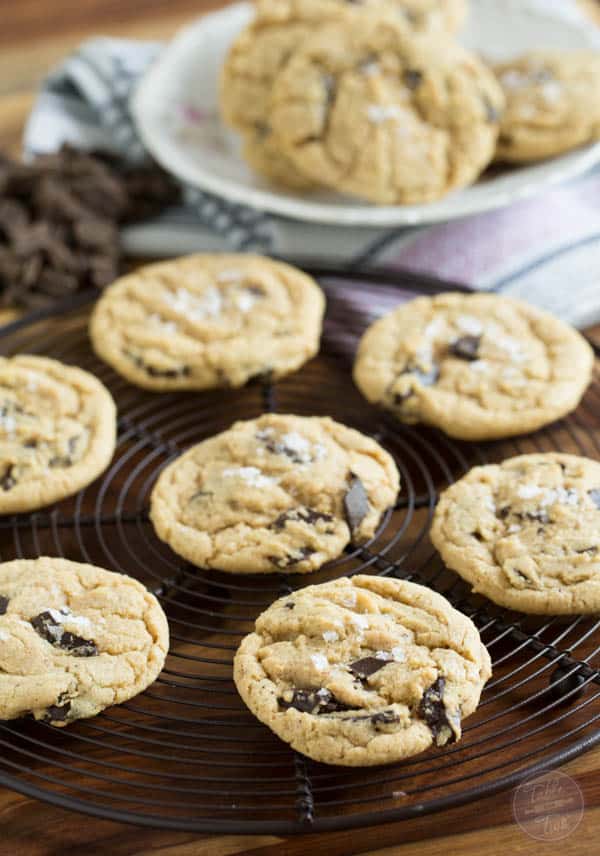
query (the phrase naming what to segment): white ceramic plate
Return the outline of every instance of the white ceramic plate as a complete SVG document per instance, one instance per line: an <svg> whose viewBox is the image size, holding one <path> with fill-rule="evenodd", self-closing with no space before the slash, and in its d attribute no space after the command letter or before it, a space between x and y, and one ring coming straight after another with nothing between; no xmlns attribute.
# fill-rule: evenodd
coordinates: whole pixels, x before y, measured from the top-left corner
<svg viewBox="0 0 600 856"><path fill-rule="evenodd" d="M143 141L158 161L176 176L196 187L235 202L296 219L341 225L398 226L444 221L496 208L536 194L549 186L571 179L600 161L600 143L544 162L484 177L477 184L454 193L437 202L421 205L378 207L327 191L304 196L274 188L251 172L240 156L237 139L218 121L218 73L232 40L253 16L251 4L240 3L204 17L179 33L143 78L132 100L133 114ZM471 18L462 39L467 46L492 59L502 59L533 48L600 49L600 38L595 30L568 0L471 0Z"/></svg>

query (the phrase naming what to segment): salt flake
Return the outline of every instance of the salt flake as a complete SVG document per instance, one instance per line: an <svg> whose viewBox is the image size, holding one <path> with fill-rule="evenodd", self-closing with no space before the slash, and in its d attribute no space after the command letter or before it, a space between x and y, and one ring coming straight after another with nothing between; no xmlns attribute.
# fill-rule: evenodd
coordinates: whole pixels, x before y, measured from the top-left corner
<svg viewBox="0 0 600 856"><path fill-rule="evenodd" d="M247 484L253 487L262 488L275 484L277 480L275 478L264 475L259 468L251 467L244 467L230 468L223 470L222 475L225 478L239 478Z"/></svg>
<svg viewBox="0 0 600 856"><path fill-rule="evenodd" d="M329 662L327 658L322 654L316 653L318 654L313 654L310 658L313 664L318 671L322 671L326 670L329 666Z"/></svg>

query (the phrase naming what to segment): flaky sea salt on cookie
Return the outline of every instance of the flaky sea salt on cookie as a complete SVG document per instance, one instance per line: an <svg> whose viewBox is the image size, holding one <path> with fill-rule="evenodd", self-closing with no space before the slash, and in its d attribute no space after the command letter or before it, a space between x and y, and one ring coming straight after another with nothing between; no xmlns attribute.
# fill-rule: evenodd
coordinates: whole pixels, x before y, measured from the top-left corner
<svg viewBox="0 0 600 856"><path fill-rule="evenodd" d="M324 294L314 280L294 267L259 256L240 254L194 255L144 267L118 280L105 291L94 309L90 323L90 336L96 353L129 381L148 390L162 391L242 386L251 379L263 376L278 378L298 369L318 352L325 304Z"/></svg>
<svg viewBox="0 0 600 856"><path fill-rule="evenodd" d="M320 762L349 766L365 766L392 763L417 754L432 745L443 746L460 739L462 720L475 711L484 685L491 673L490 658L473 623L436 592L413 583L380 577L356 576L308 587L279 599L257 618L254 632L243 640L234 659L234 678L238 691L251 712L296 750Z"/></svg>
<svg viewBox="0 0 600 856"><path fill-rule="evenodd" d="M274 79L268 107L269 123L282 151L304 175L329 188L380 204L413 204L439 199L451 190L474 182L494 156L504 98L494 75L484 63L445 35L419 35L396 14L345 15L334 22L325 22L311 37L301 42Z"/></svg>
<svg viewBox="0 0 600 856"><path fill-rule="evenodd" d="M362 543L374 535L385 511L396 503L400 479L393 459L376 441L330 419L274 414L235 424L232 428L195 446L171 463L161 474L151 495L151 518L158 535L180 555L196 565L233 573L308 573L340 555L349 543Z"/></svg>
<svg viewBox="0 0 600 856"><path fill-rule="evenodd" d="M505 95L507 105L502 118L496 160L516 162L532 161L558 155L575 147L600 139L600 54L592 52L539 51L528 54L496 66L495 70Z"/></svg>
<svg viewBox="0 0 600 856"><path fill-rule="evenodd" d="M468 440L486 440L531 432L569 413L577 407L591 379L594 359L591 347L575 329L549 314L521 301L489 294L470 295L449 293L430 298L425 296L409 302L374 323L362 337L354 368L355 382L367 398L391 411L403 422L430 424L455 437Z"/></svg>
<svg viewBox="0 0 600 856"><path fill-rule="evenodd" d="M554 614L596 613L600 611L600 462L567 454L547 453L520 456L506 460L502 464L476 467L444 492L436 510L431 532L432 541L447 565L471 584L473 589L500 605L527 613Z"/></svg>
<svg viewBox="0 0 600 856"><path fill-rule="evenodd" d="M92 717L108 707L129 700L155 681L163 666L169 645L169 633L166 618L156 598L134 579L93 566L51 557L43 557L35 560L18 560L0 564L0 719L12 719L28 714L56 726L63 726L77 719Z"/></svg>
<svg viewBox="0 0 600 856"><path fill-rule="evenodd" d="M0 358L0 514L31 511L61 500L75 493L90 483L105 470L113 456L116 438L116 408L110 393L96 377L81 369L39 356L20 355L9 358Z"/></svg>

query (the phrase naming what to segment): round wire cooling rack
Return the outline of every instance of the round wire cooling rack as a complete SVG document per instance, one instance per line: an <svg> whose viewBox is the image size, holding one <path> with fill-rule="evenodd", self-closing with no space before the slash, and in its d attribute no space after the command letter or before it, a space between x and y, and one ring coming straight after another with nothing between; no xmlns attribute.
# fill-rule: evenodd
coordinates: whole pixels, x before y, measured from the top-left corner
<svg viewBox="0 0 600 856"><path fill-rule="evenodd" d="M7 560L49 554L92 563L137 577L157 594L169 618L172 648L161 676L145 693L124 704L60 730L30 719L0 723L0 784L53 804L118 821L203 832L290 834L387 822L448 808L508 787L534 772L564 762L600 742L600 646L594 642L600 621L590 618L528 617L501 609L471 594L467 585L443 567L426 537L439 491L475 464L526 452L560 450L600 458L600 378L597 374L580 408L573 416L531 436L493 444L460 444L433 430L402 426L365 403L351 383L348 358L369 318L348 301L331 271L319 269L330 301L322 353L299 372L273 385L265 382L236 391L155 395L131 387L92 354L86 330L91 295L85 294L8 326L0 334L0 354L24 352L47 355L92 371L111 389L119 409L119 435L116 455L105 474L75 497L36 513L0 518L0 559ZM402 577L435 588L475 621L493 659L493 676L485 688L479 710L465 722L463 741L445 749L435 749L389 767L353 769L322 766L292 751L249 713L236 693L231 668L234 652L259 612L277 597L304 585L360 572ZM377 438L395 457L403 482L397 506L385 515L374 538L309 576L240 577L197 569L181 560L156 538L148 518L149 494L160 470L184 448L228 427L235 420L274 411L331 416ZM364 293L393 299L444 290L444 284L396 273L387 278L367 272L352 275Z"/></svg>

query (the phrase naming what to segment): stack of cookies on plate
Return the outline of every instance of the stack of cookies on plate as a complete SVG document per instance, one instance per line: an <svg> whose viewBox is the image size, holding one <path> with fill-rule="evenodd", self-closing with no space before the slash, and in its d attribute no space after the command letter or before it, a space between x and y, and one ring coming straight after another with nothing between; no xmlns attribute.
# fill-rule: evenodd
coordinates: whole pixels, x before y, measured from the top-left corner
<svg viewBox="0 0 600 856"><path fill-rule="evenodd" d="M282 574L282 597L266 608L236 651L232 676L243 700L256 716L298 751L323 762L354 766L388 763L461 739L462 720L474 712L491 670L490 658L473 621L435 591L399 577L412 571L389 556L385 569L368 560L369 575L342 576L335 563L346 554L376 558L376 545L406 487L398 472L405 464L382 445L374 412L371 436L325 416L257 412L182 452L158 470L150 501L150 518L157 536L191 566L229 574ZM451 293L409 301L369 327L358 346L353 377L364 397L404 424L425 423L466 442L480 442L535 431L576 409L591 379L594 353L581 335L561 321L523 302L495 295ZM120 279L106 290L91 315L90 336L95 352L126 381L157 394L181 392L201 397L205 390L272 381L300 370L319 350L326 298L315 280L292 266L257 256L203 255L152 265ZM169 624L156 598L134 579L55 556L0 564L0 720L29 714L60 727L132 697L155 681L166 659ZM440 497L431 528L432 541L447 565L497 604L531 613L591 613L600 608L600 462L548 451L471 469ZM115 449L116 407L107 389L90 373L39 356L0 358L0 513L12 514L40 509L85 487L108 467ZM326 566L330 575L304 587L304 578Z"/></svg>
<svg viewBox="0 0 600 856"><path fill-rule="evenodd" d="M600 137L600 57L596 54L543 52L520 57L493 68L461 46L456 38L468 12L466 0L365 0L361 4L340 0L257 0L255 20L237 37L224 63L221 81L221 114L226 124L241 134L245 159L256 172L275 183L299 193L324 188L383 205L414 204L435 201L451 191L474 183L493 160L512 162L530 161L556 155Z"/></svg>

